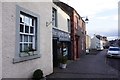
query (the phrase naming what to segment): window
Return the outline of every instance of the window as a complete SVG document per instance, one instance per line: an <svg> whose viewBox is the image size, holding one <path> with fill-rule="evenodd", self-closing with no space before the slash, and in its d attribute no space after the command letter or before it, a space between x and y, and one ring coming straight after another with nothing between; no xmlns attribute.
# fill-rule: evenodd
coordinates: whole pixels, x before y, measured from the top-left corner
<svg viewBox="0 0 120 80"><path fill-rule="evenodd" d="M53 24L52 22L53 27L57 27L57 11L54 7L52 10L52 18Z"/></svg>
<svg viewBox="0 0 120 80"><path fill-rule="evenodd" d="M16 43L15 41L16 45L16 50L15 48L16 52L14 60L13 58L13 63L15 63L19 62L33 59L40 58L39 49L38 47L40 47L36 44L39 44L38 39L40 39L36 36L38 36L39 26L39 15L38 15L34 13L19 6L16 6Z"/></svg>
<svg viewBox="0 0 120 80"><path fill-rule="evenodd" d="M35 18L32 16L27 15L22 12L20 12L20 30L19 28L20 32L19 30L20 34L19 32L20 40L19 44L20 48L20 52L23 52L29 49L29 51L32 50L37 50L36 45L37 40L36 42L37 38L36 40L37 37L36 35L37 35L36 27L37 29L36 24L36 18Z"/></svg>
<svg viewBox="0 0 120 80"><path fill-rule="evenodd" d="M82 51L84 48L84 41L82 37Z"/></svg>
<svg viewBox="0 0 120 80"><path fill-rule="evenodd" d="M68 32L71 32L70 20L71 19L67 19L67 20Z"/></svg>

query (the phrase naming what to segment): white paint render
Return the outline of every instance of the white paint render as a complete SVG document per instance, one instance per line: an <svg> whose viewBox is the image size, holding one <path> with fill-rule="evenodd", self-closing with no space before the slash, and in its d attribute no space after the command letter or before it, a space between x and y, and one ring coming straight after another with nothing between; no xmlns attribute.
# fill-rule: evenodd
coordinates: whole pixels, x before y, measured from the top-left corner
<svg viewBox="0 0 120 80"><path fill-rule="evenodd" d="M67 32L68 32L68 28L67 19L70 19L69 15L64 12L61 8L57 6L53 3L53 7L57 10L57 17L58 25L57 29Z"/></svg>
<svg viewBox="0 0 120 80"><path fill-rule="evenodd" d="M46 21L50 21L51 19L51 11L52 7L51 2L20 2L22 3L18 2L2 2L2 22L3 20L2 27L2 46L2 51L3 49L2 56L2 68L3 66L2 73L2 78L28 78L32 77L34 70L38 69L42 69L45 76L53 72L52 54L52 26L46 27ZM40 46L39 48L40 50L41 58L39 58L22 62L13 64L13 57L14 59L16 52L15 54L15 49L16 31L16 27L19 27L17 26L16 25L16 5L17 5L30 11L39 15L40 17L39 25L40 27L39 31L40 33L38 35L40 39L40 41L38 45ZM1 31L1 26L0 29ZM0 53L1 55L1 51Z"/></svg>
<svg viewBox="0 0 120 80"><path fill-rule="evenodd" d="M103 44L102 40L99 40L95 35L91 40L91 48L94 49L102 50L103 48Z"/></svg>
<svg viewBox="0 0 120 80"><path fill-rule="evenodd" d="M68 18L69 20L69 16L65 13L59 7L52 3L52 0L46 0L49 2L18 2L15 0L14 1L16 2L7 2L7 3L2 0L2 13L1 12L0 14L2 14L2 22L3 20L2 26L0 26L0 32L2 32L0 35L0 37L3 36L2 38L1 38L3 42L2 43L1 42L2 46L0 46L0 51L4 50L3 51L3 52L0 52L0 54L2 53L2 68L3 66L2 72L3 72L0 76L0 78L2 74L2 78L28 78L32 77L33 72L37 69L42 69L45 77L45 75L48 75L53 72L52 52L52 25L48 25L50 26L46 27L46 22L48 22L52 20L52 7L54 7L57 9L58 15L58 29L68 32L67 21ZM39 25L40 27L39 33L40 32L38 35L40 39L40 41L38 45L40 46L39 48L40 50L41 58L39 58L22 62L13 64L13 57L14 59L16 52L15 54L16 49L15 51L16 29L16 5L17 5L30 11L34 13L39 15L40 17ZM28 1L32 1L34 0L30 0ZM0 68L1 70L1 65ZM6 1L8 0L4 0ZM2 31L1 30L2 27Z"/></svg>
<svg viewBox="0 0 120 80"><path fill-rule="evenodd" d="M2 18L1 20L2 16L2 4L0 0L0 80L2 79Z"/></svg>

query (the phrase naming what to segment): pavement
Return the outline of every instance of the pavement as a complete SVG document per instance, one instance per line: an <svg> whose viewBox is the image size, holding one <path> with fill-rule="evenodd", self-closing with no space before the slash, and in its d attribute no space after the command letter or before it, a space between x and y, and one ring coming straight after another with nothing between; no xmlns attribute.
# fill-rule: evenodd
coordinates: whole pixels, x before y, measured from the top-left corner
<svg viewBox="0 0 120 80"><path fill-rule="evenodd" d="M47 78L53 78L51 79L60 78L64 78L68 79L69 77L69 79L74 78L72 79L83 78L97 78L97 79L101 78L103 80L103 79L105 80L109 79L107 80L118 80L119 76L119 71L113 68L106 63L106 59L105 54L107 50L102 50L104 51L100 51L98 54L94 55L86 55L80 56L82 57L78 60L74 61L68 61L68 64L66 69L61 69L58 67L54 68L54 69L53 73L47 76Z"/></svg>

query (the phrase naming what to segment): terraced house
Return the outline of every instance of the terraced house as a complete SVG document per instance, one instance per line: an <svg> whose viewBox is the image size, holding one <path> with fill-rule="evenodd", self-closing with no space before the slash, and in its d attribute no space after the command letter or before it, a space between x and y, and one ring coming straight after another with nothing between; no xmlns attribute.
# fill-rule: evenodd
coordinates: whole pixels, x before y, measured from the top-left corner
<svg viewBox="0 0 120 80"><path fill-rule="evenodd" d="M70 50L71 50L68 54L68 58L72 60L76 60L81 58L79 57L84 54L86 49L86 41L85 43L86 39L86 24L84 20L82 18L74 8L68 5L67 4L60 1L56 1L58 2L53 2L58 6L70 16L70 20L68 20L69 22L67 23L70 23L68 27L68 29L70 33L71 38L71 42L69 43L71 43L71 47Z"/></svg>
<svg viewBox="0 0 120 80"><path fill-rule="evenodd" d="M31 2L34 0L30 0L26 2L18 2L17 0L13 0L17 2L9 2L11 1L5 2L4 1L4 0L0 3L1 5L2 11L0 11L0 12L2 15L2 32L0 35L2 34L2 48L1 47L2 51L2 78L28 78L32 77L33 72L37 69L39 69L43 70L44 76L49 74L53 72L52 49L52 27L50 24L48 28L46 25L46 22L48 22L52 20L52 0L46 0L46 2Z"/></svg>
<svg viewBox="0 0 120 80"><path fill-rule="evenodd" d="M36 69L40 69L43 71L44 75L45 76L50 74L53 73L53 67L57 66L59 65L58 61L58 57L61 55L67 55L69 59L75 60L80 58L80 56L85 50L85 42L84 44L86 31L85 27L85 23L75 9L66 4L62 2L55 2L51 0L45 0L47 1L40 0L40 2L33 2L33 0L30 0L26 2L19 0L20 1L14 0L14 2L11 0L11 2L7 0L2 0L2 2L0 2L0 18L1 16L0 23L3 25L0 25L0 39L1 37L0 43L3 45L0 45L0 59L2 59L0 63L0 68L1 72L0 74L0 78L31 78L33 74L33 73Z"/></svg>

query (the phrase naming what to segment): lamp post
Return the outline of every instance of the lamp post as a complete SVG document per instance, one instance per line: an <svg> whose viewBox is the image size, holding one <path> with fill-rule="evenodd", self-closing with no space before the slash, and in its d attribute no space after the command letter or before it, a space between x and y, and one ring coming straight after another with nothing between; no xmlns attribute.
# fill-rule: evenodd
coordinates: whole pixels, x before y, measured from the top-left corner
<svg viewBox="0 0 120 80"><path fill-rule="evenodd" d="M89 20L87 16L86 17L82 17L80 18L85 18L85 20L84 20L87 24Z"/></svg>

